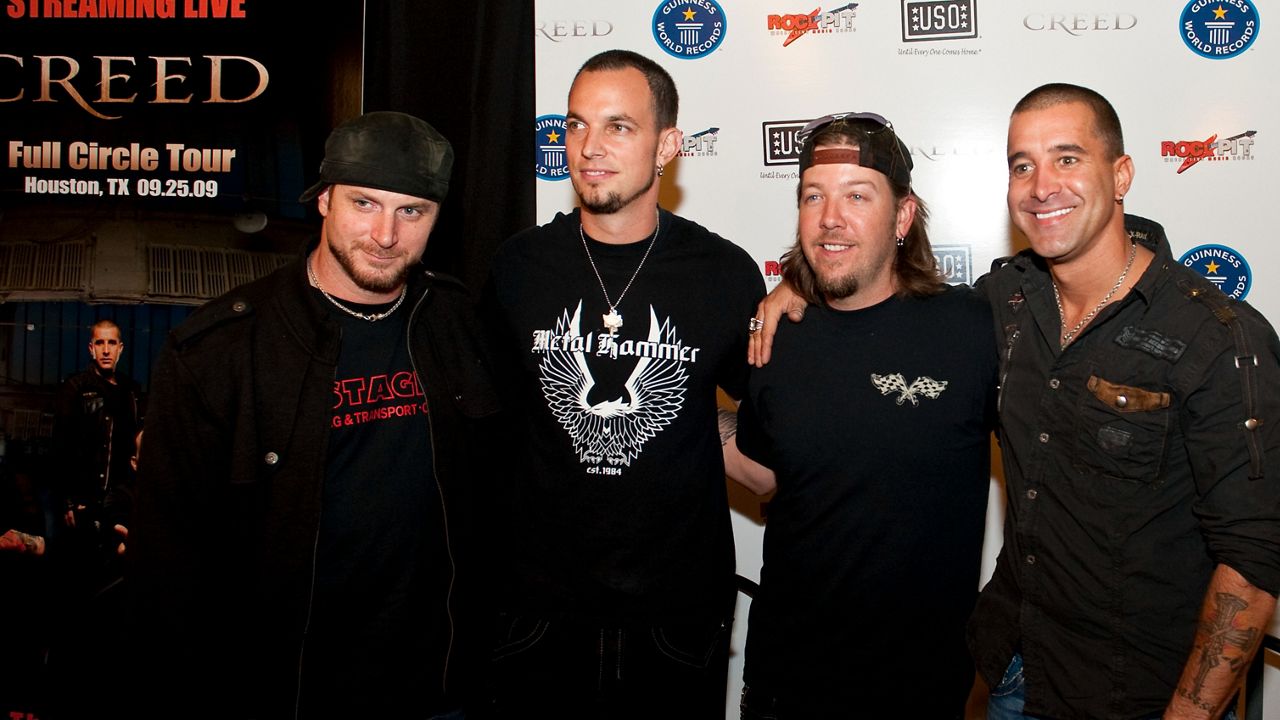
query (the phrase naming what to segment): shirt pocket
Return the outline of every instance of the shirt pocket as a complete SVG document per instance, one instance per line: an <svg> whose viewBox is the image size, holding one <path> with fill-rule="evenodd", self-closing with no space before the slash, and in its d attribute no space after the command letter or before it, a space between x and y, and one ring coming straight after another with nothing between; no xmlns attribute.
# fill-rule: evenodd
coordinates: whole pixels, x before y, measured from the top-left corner
<svg viewBox="0 0 1280 720"><path fill-rule="evenodd" d="M1160 476L1160 470L1168 441L1171 397L1169 393L1112 382L1092 374L1086 382L1087 391L1082 397L1079 449L1074 460L1077 466L1087 471L1122 480L1146 483L1155 482Z"/></svg>

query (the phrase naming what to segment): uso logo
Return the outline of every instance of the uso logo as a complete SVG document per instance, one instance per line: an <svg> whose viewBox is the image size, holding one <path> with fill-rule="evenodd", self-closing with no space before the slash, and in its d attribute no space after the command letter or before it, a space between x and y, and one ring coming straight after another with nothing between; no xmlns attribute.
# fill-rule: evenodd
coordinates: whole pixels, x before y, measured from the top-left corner
<svg viewBox="0 0 1280 720"><path fill-rule="evenodd" d="M762 123L763 133L764 165L799 165L800 146L796 139L796 134L809 122L805 120L794 120L790 121L767 121Z"/></svg>
<svg viewBox="0 0 1280 720"><path fill-rule="evenodd" d="M563 180L569 177L565 147L566 119L564 115L546 115L535 118L535 138L536 158L535 169L537 178L544 180Z"/></svg>
<svg viewBox="0 0 1280 720"><path fill-rule="evenodd" d="M970 38L976 38L976 0L902 0L902 41L908 42L931 41Z"/></svg>
<svg viewBox="0 0 1280 720"><path fill-rule="evenodd" d="M1226 294L1236 300L1243 300L1250 288L1252 275L1249 265L1241 255L1233 249L1222 245L1208 244L1196 247L1184 254L1179 260L1181 264L1196 271L1218 287Z"/></svg>
<svg viewBox="0 0 1280 720"><path fill-rule="evenodd" d="M664 0L655 11L652 20L652 30L655 41L670 55L683 59L695 59L711 53L719 46L725 36L726 20L723 10L716 0Z"/></svg>
<svg viewBox="0 0 1280 720"><path fill-rule="evenodd" d="M932 247L935 261L938 270L945 282L951 285L970 284L972 276L971 261L971 248L966 245L938 245Z"/></svg>
<svg viewBox="0 0 1280 720"><path fill-rule="evenodd" d="M1244 52L1256 39L1260 24L1256 6L1243 0L1191 0L1183 10L1180 20L1182 38L1187 47L1200 56L1213 59L1227 59Z"/></svg>

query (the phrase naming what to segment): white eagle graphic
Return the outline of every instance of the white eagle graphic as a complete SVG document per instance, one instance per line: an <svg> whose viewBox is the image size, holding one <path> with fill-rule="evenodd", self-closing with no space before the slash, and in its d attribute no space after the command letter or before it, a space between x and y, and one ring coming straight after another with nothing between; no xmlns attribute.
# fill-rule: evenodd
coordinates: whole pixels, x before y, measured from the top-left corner
<svg viewBox="0 0 1280 720"><path fill-rule="evenodd" d="M644 443L669 424L677 415L683 403L687 374L679 360L640 357L618 398L590 405L587 400L596 383L587 364L585 352L560 349L547 351L540 367L543 393L552 412L570 436L582 463L606 462L611 465L629 465L639 454ZM650 305L648 343L676 344L676 334L668 319L660 325ZM555 333L579 336L582 305L580 301L571 318L566 311L557 322Z"/></svg>
<svg viewBox="0 0 1280 720"><path fill-rule="evenodd" d="M919 377L908 386L902 374L896 373L885 375L880 375L874 373L870 375L872 384L885 396L895 392L901 393L896 399L896 404L901 405L908 399L914 407L919 405L917 394L932 399L936 399L948 385L948 381L939 381L926 376Z"/></svg>

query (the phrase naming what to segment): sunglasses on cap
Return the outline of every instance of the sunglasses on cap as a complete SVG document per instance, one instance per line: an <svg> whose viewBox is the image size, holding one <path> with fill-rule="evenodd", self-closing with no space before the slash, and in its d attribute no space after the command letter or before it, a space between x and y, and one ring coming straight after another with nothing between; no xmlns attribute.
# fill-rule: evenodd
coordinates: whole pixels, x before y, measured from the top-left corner
<svg viewBox="0 0 1280 720"><path fill-rule="evenodd" d="M882 130L887 129L896 135L892 123L881 115L869 112L845 112L826 115L808 122L795 136L796 142L801 146L816 132L833 123L842 120L848 122L860 120L866 120L881 126L877 129L869 131L869 133L877 133Z"/></svg>
<svg viewBox="0 0 1280 720"><path fill-rule="evenodd" d="M812 149L805 147L810 138L828 126L838 122L852 123L858 121L866 121L877 127L867 129L858 127L858 132L863 134L876 145L881 144L873 139L886 129L890 136L889 143L893 148L892 155L897 155L896 159L882 158L875 160L865 158L860 164L878 170L894 181L906 186L910 186L910 172L913 167L913 163L906 153L904 144L897 135L892 123L881 115L869 112L845 112L826 115L808 122L795 136L795 140L802 153L801 164L804 168L804 157L811 157Z"/></svg>

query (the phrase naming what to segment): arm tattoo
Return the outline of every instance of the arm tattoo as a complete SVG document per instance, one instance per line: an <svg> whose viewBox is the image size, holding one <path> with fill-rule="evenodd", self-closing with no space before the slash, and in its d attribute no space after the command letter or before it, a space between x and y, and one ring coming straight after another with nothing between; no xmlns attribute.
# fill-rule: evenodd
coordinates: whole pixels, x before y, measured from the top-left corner
<svg viewBox="0 0 1280 720"><path fill-rule="evenodd" d="M722 446L726 445L729 440L737 433L737 413L723 408L718 408L718 419L719 433Z"/></svg>
<svg viewBox="0 0 1280 720"><path fill-rule="evenodd" d="M1248 602L1234 594L1220 592L1215 595L1216 611L1211 620L1201 625L1200 631L1206 638L1199 654L1199 666L1191 688L1179 688L1178 693L1202 709L1213 710L1213 704L1205 701L1201 694L1209 674L1225 661L1232 673L1238 676L1247 669L1247 663L1260 639L1259 629L1255 628L1234 628L1232 621L1240 612L1248 607ZM1238 648L1244 653L1235 657L1228 657L1224 653L1228 645Z"/></svg>
<svg viewBox="0 0 1280 720"><path fill-rule="evenodd" d="M0 549L13 550L19 553L30 554L39 554L40 551L39 540L36 536L14 529L10 529L0 537Z"/></svg>

